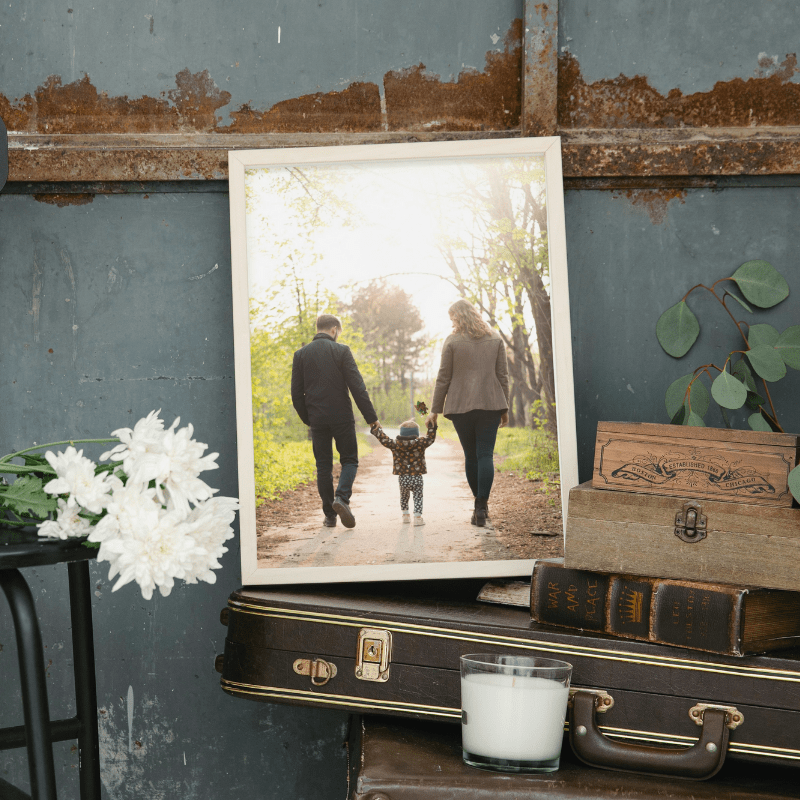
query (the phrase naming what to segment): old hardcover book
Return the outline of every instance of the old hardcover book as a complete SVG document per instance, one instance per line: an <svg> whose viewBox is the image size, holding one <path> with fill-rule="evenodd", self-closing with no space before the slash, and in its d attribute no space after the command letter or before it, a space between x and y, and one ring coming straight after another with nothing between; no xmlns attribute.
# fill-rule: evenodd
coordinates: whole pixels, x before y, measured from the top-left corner
<svg viewBox="0 0 800 800"><path fill-rule="evenodd" d="M760 653L800 645L800 593L700 582L614 574L567 568L554 562L539 561L534 567L531 586L531 616L536 622L576 629L604 632L616 636L736 656Z"/></svg>

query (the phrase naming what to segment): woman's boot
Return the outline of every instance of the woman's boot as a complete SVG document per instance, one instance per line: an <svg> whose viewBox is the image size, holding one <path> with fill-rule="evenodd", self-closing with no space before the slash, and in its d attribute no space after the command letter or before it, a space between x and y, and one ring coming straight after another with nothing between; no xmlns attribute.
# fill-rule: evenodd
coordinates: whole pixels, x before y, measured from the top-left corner
<svg viewBox="0 0 800 800"><path fill-rule="evenodd" d="M475 508L473 516L474 524L479 527L485 527L487 516L487 499L476 498L475 503Z"/></svg>

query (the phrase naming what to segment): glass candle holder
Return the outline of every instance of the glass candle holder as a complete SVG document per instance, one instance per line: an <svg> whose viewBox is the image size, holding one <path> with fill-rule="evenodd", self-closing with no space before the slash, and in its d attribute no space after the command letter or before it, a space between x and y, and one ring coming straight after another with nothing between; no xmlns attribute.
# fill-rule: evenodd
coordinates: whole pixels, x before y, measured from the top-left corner
<svg viewBox="0 0 800 800"><path fill-rule="evenodd" d="M572 666L566 662L529 656L481 654L461 655L462 746L464 762L471 766L503 772L522 773L554 772L558 769L566 715Z"/></svg>

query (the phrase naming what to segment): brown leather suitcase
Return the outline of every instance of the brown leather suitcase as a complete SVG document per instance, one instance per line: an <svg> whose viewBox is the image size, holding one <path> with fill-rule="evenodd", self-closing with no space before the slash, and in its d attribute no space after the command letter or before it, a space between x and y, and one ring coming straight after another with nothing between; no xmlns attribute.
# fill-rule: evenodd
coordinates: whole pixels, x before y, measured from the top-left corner
<svg viewBox="0 0 800 800"><path fill-rule="evenodd" d="M583 765L564 746L559 771L547 775L511 776L470 768L462 762L459 727L420 721L374 716L354 718L349 741L350 769L349 800L578 800L687 800L784 800L797 797L800 792L796 771L785 767L728 762L713 781L703 784L688 784L652 776L620 774L591 769Z"/></svg>
<svg viewBox="0 0 800 800"><path fill-rule="evenodd" d="M217 663L224 692L247 699L455 722L460 720L459 655L472 652L508 652L533 654L573 663L573 688L583 689L574 696L568 723L573 744L582 760L598 766L698 778L710 777L727 757L800 766L800 650L737 658L540 626L530 621L529 610L475 602L482 581L445 581L402 584L288 588L245 588L231 594L222 619L228 626L224 654Z"/></svg>

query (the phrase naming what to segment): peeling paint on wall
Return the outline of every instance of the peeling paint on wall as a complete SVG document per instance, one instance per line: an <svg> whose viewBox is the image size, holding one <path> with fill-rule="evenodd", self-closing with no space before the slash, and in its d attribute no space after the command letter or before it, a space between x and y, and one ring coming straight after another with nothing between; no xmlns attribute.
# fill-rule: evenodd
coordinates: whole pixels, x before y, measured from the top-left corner
<svg viewBox="0 0 800 800"><path fill-rule="evenodd" d="M583 78L578 60L568 51L559 57L558 122L562 128L650 128L796 126L800 118L800 85L789 81L798 70L796 53L788 54L778 65L764 53L758 54L756 77L717 82L710 91L685 95L676 88L663 95L653 88L645 76L628 77L624 75L587 84Z"/></svg>
<svg viewBox="0 0 800 800"><path fill-rule="evenodd" d="M207 69L194 73L185 68L176 75L175 88L156 97L110 96L95 86L89 75L65 85L60 75L52 75L32 93L14 101L0 94L0 114L9 130L22 133L67 134L108 133L210 133L373 132L388 129L417 130L507 130L520 126L522 51L522 20L516 19L505 34L502 51L487 51L485 70L464 69L454 82L441 81L440 76L426 72L424 64L387 72L383 78L385 106L382 110L381 88L375 83L355 81L341 91L309 94L279 102L268 109L259 110L246 103L230 113L233 123L223 127L218 111L230 103L232 94L219 88Z"/></svg>
<svg viewBox="0 0 800 800"><path fill-rule="evenodd" d="M679 200L681 204L685 203L687 192L681 189L630 189L623 192L614 194L615 197L625 197L634 208L641 208L646 212L653 224L661 224L666 220L669 203L674 200Z"/></svg>
<svg viewBox="0 0 800 800"><path fill-rule="evenodd" d="M66 194L44 193L32 194L35 201L55 205L59 207L83 205L89 204L93 202L95 195L91 193L72 193Z"/></svg>

